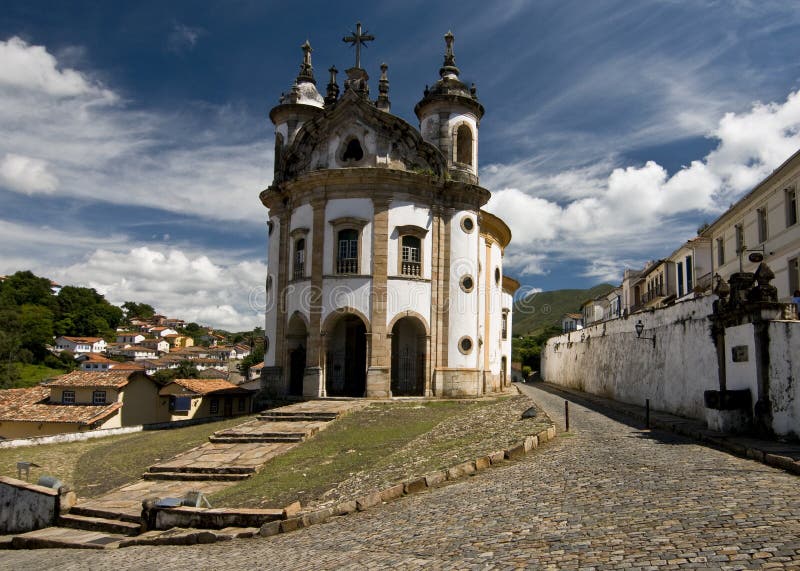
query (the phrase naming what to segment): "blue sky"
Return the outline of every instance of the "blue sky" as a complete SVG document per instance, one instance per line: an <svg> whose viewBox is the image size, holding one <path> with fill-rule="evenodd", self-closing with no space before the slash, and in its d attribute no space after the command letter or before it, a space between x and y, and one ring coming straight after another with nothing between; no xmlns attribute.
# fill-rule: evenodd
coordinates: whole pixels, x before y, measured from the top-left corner
<svg viewBox="0 0 800 571"><path fill-rule="evenodd" d="M265 270L265 213L257 194L271 182L273 136L267 113L297 75L303 41L310 39L317 83L324 87L331 64L345 70L353 61L352 48L340 41L359 21L377 38L362 54L376 95L380 62L389 64L391 111L417 126L412 109L426 87L438 78L446 32L452 29L462 80L475 83L486 112L480 127L481 184L494 193L488 209L505 218L515 236L506 253L507 272L520 278L527 290L587 287L602 281L618 281L623 270L670 253L800 147L800 37L797 33L800 14L793 2L611 1L305 2L295 8L284 2L51 2L5 1L0 26L0 275L26 268L63 282L95 287L113 301L143 300L172 315L231 329L245 329L261 322L259 303Z"/></svg>

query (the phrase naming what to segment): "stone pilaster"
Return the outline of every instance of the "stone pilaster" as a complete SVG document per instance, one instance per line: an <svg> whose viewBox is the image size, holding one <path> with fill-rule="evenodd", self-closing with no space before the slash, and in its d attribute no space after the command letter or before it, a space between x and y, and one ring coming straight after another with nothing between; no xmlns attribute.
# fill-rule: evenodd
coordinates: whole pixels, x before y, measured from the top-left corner
<svg viewBox="0 0 800 571"><path fill-rule="evenodd" d="M491 376L490 365L491 331L492 273L492 241L486 237L485 241L484 276L484 312L483 319L484 323L483 344L483 360L482 367L484 372L483 393L491 392L493 383L488 379Z"/></svg>
<svg viewBox="0 0 800 571"><path fill-rule="evenodd" d="M283 209L279 214L279 233L278 280L276 294L276 337L274 341L275 351L275 367L272 373L272 379L281 378L281 388L275 387L278 392L285 395L288 391L288 381L284 373L288 371L287 354L285 341L287 322L287 312L286 293L288 282L288 266L290 241L288 236L290 219L290 213Z"/></svg>
<svg viewBox="0 0 800 571"><path fill-rule="evenodd" d="M390 340L387 334L387 307L388 241L389 237L388 216L389 199L381 198L373 198L374 211L373 218L372 253L372 277L370 328L368 343L368 366L366 388L366 397L383 398L391 396L390 383Z"/></svg>
<svg viewBox="0 0 800 571"><path fill-rule="evenodd" d="M327 203L325 199L312 200L313 213L311 255L311 280L309 300L309 331L306 363L307 367L304 375L303 386L303 395L310 397L324 396L323 353L321 331L323 272L323 262L325 227L325 208Z"/></svg>

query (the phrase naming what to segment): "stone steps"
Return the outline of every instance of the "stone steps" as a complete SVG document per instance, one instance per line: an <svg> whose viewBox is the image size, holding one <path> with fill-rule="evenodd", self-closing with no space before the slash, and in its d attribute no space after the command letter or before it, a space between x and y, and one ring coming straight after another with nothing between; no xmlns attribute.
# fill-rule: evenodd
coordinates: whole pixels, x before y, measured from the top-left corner
<svg viewBox="0 0 800 571"><path fill-rule="evenodd" d="M122 540L128 537L120 534L92 531L62 527L50 527L29 532L15 536L11 542L11 549L44 549L48 548L87 549L108 549L117 548Z"/></svg>
<svg viewBox="0 0 800 571"><path fill-rule="evenodd" d="M288 436L270 436L266 437L262 436L219 437L213 436L209 437L209 441L213 443L222 444L253 443L297 443L305 440L305 435L293 436L286 435Z"/></svg>
<svg viewBox="0 0 800 571"><path fill-rule="evenodd" d="M117 519L112 519L74 514L69 513L60 516L57 522L59 527L64 527L82 530L129 536L134 536L141 533L141 524L128 522Z"/></svg>
<svg viewBox="0 0 800 571"><path fill-rule="evenodd" d="M153 465L148 468L148 473L175 473L198 474L251 474L255 472L255 468L248 466L224 466L209 468L211 467L202 467L190 465L183 466L164 464L159 465Z"/></svg>
<svg viewBox="0 0 800 571"><path fill-rule="evenodd" d="M118 520L131 523L141 524L141 516L136 516L122 512L117 512L91 507L76 505L69 510L69 515L75 515L98 518L102 518L110 520Z"/></svg>
<svg viewBox="0 0 800 571"><path fill-rule="evenodd" d="M275 411L265 411L258 416L258 420L276 422L312 422L316 421L327 422L335 420L339 415L339 413L333 412L297 412Z"/></svg>
<svg viewBox="0 0 800 571"><path fill-rule="evenodd" d="M223 473L183 472L146 472L141 477L146 480L192 481L239 481L244 480L250 477L252 473Z"/></svg>

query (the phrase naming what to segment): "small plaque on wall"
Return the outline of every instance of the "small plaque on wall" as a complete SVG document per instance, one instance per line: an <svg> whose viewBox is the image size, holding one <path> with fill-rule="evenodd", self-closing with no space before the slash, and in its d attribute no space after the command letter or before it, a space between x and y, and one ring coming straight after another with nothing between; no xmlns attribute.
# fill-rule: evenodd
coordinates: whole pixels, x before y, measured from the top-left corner
<svg viewBox="0 0 800 571"><path fill-rule="evenodd" d="M731 348L732 354L732 358L733 362L748 362L748 346L744 345L736 346Z"/></svg>

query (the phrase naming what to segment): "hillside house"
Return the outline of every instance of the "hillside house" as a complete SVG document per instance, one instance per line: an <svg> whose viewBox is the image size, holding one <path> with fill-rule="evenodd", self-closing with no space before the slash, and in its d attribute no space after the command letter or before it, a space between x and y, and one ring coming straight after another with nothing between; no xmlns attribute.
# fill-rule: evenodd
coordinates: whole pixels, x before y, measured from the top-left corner
<svg viewBox="0 0 800 571"><path fill-rule="evenodd" d="M138 344L142 347L154 350L159 354L169 353L170 349L170 345L168 341L163 338L160 337L156 338L150 338L144 339Z"/></svg>
<svg viewBox="0 0 800 571"><path fill-rule="evenodd" d="M225 417L247 414L251 411L251 407L253 391L242 388L222 379L177 379L162 388L159 392L162 402L162 406L166 406L169 412L169 420L174 421L200 418Z"/></svg>
<svg viewBox="0 0 800 571"><path fill-rule="evenodd" d="M118 332L116 338L116 343L123 344L134 345L138 344L142 341L145 340L145 336L143 334L134 332Z"/></svg>
<svg viewBox="0 0 800 571"><path fill-rule="evenodd" d="M87 337L61 336L56 338L55 343L55 347L57 351L69 351L73 353L101 353L105 352L107 344L104 339L97 337Z"/></svg>
<svg viewBox="0 0 800 571"><path fill-rule="evenodd" d="M562 318L561 323L562 327L562 331L566 333L578 330L583 329L583 315L579 313L566 313Z"/></svg>

